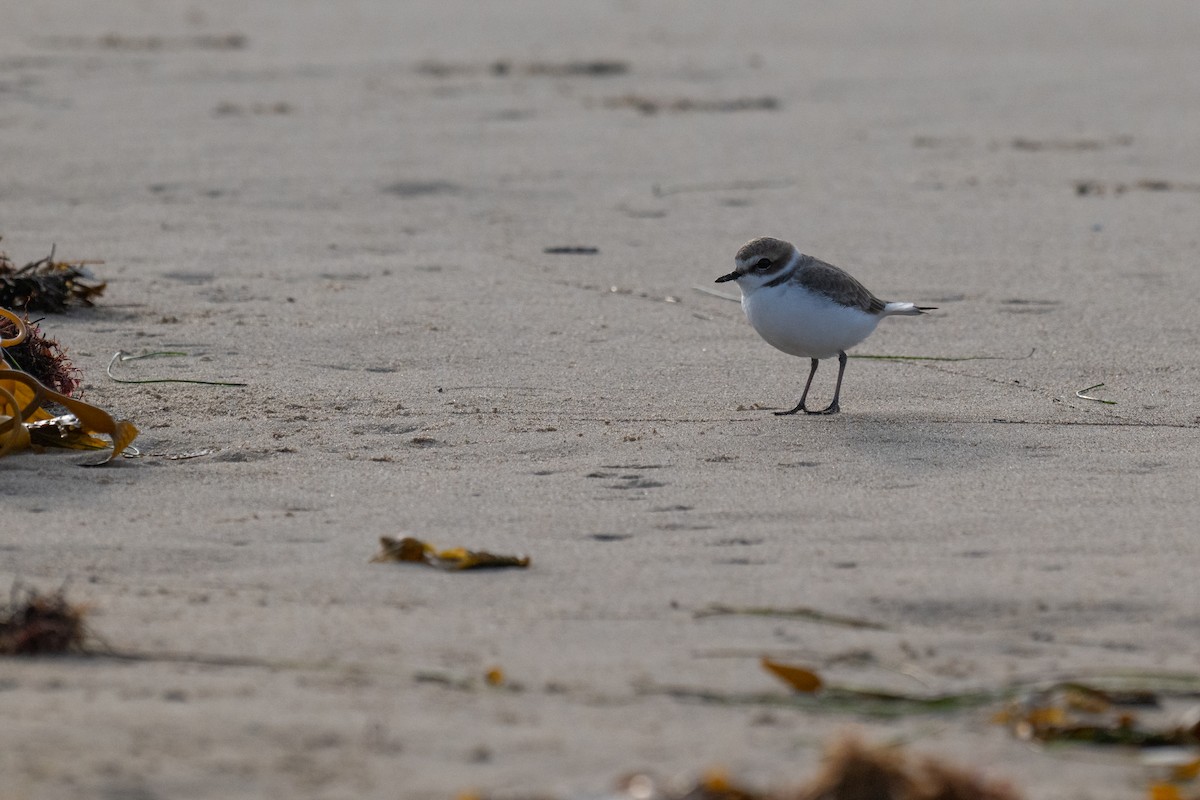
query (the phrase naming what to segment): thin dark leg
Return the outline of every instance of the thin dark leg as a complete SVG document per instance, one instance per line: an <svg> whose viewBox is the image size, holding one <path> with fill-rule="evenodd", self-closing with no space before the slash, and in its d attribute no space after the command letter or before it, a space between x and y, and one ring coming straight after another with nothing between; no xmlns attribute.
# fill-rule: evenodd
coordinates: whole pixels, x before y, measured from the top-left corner
<svg viewBox="0 0 1200 800"><path fill-rule="evenodd" d="M793 415L800 411L805 411L805 413L811 413L805 407L805 401L819 363L817 358L812 358L810 372L800 400L796 407L788 411L778 412L774 412L776 416L789 415Z"/></svg>
<svg viewBox="0 0 1200 800"><path fill-rule="evenodd" d="M828 415L838 413L840 410L839 402L842 380L847 361L847 354L843 351L839 351L838 359L839 363L839 371L836 383L834 397L830 405L824 409L819 411L808 411L806 408L804 413Z"/></svg>

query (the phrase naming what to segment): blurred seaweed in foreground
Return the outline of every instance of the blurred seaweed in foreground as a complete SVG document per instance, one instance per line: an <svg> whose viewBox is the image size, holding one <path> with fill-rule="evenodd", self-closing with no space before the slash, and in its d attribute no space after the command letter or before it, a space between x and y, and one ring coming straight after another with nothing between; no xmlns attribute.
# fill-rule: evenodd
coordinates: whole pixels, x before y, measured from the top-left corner
<svg viewBox="0 0 1200 800"><path fill-rule="evenodd" d="M697 781L676 785L646 773L634 773L622 778L615 792L605 796L614 800L1020 800L1024 796L1008 782L986 778L977 770L961 766L933 756L916 757L900 746L866 744L855 735L845 734L831 742L817 773L797 789L770 791L761 791L735 783L723 770L711 770ZM485 800L486 795L470 792L459 795L459 800Z"/></svg>
<svg viewBox="0 0 1200 800"><path fill-rule="evenodd" d="M63 590L44 594L34 589L21 589L14 586L8 602L0 605L0 656L40 656L83 652L88 632L83 622L84 608L67 603Z"/></svg>

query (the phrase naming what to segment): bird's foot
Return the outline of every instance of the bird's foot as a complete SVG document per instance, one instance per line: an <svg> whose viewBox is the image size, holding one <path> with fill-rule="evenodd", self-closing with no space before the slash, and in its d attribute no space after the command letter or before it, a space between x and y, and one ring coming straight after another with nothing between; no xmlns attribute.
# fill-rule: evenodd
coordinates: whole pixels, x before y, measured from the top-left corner
<svg viewBox="0 0 1200 800"><path fill-rule="evenodd" d="M801 411L807 413L811 413L805 407L803 399L797 406L789 410L773 412L775 416L781 416L794 415Z"/></svg>
<svg viewBox="0 0 1200 800"><path fill-rule="evenodd" d="M806 414L813 415L830 415L840 413L840 407L839 402L835 401L827 407L821 410L815 410L802 409Z"/></svg>

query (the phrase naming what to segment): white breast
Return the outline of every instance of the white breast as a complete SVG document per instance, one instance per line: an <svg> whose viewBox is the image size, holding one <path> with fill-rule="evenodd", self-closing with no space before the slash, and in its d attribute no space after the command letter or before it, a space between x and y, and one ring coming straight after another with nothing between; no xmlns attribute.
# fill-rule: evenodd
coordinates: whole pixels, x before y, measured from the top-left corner
<svg viewBox="0 0 1200 800"><path fill-rule="evenodd" d="M881 317L844 306L792 283L777 286L756 288L743 295L742 304L748 320L763 339L776 348L791 355L812 358L829 358L859 343L872 333Z"/></svg>

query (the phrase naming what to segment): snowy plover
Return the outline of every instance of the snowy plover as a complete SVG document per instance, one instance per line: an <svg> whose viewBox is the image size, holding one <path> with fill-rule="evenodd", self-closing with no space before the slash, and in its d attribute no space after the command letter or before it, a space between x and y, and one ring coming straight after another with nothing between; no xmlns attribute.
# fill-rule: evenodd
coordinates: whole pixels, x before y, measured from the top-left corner
<svg viewBox="0 0 1200 800"><path fill-rule="evenodd" d="M869 336L883 317L894 315L919 315L935 307L918 307L910 302L883 302L842 269L801 253L789 242L764 236L750 241L739 250L735 258L735 271L717 278L718 283L736 280L742 293L742 306L748 320L761 337L774 347L786 353L811 359L811 369L797 407L775 414L788 415L803 411L808 414L833 414L839 411L839 396L847 357L845 350L859 343ZM815 412L806 407L806 398L820 359L838 356L839 370L833 401L825 409Z"/></svg>

